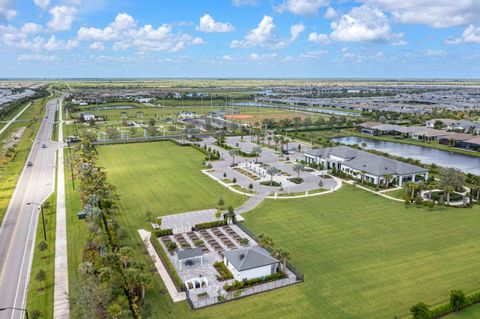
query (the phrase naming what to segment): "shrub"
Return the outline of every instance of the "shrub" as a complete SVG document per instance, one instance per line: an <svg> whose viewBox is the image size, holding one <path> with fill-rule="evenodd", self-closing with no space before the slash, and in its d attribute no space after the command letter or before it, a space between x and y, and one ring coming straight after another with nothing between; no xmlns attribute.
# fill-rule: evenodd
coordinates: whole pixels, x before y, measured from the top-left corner
<svg viewBox="0 0 480 319"><path fill-rule="evenodd" d="M410 308L410 312L413 318L416 319L429 319L430 317L430 311L428 307L425 303L421 302L418 303L414 305Z"/></svg>
<svg viewBox="0 0 480 319"><path fill-rule="evenodd" d="M251 182L248 187L249 189L253 189L253 185Z"/></svg>
<svg viewBox="0 0 480 319"><path fill-rule="evenodd" d="M226 222L225 220L221 220L219 221L208 222L204 223L197 224L193 227L197 230L199 230L223 226L227 223Z"/></svg>
<svg viewBox="0 0 480 319"><path fill-rule="evenodd" d="M234 177L232 181L234 183L238 182L237 181L235 177Z"/></svg>
<svg viewBox="0 0 480 319"><path fill-rule="evenodd" d="M178 291L182 291L184 290L183 283L181 279L178 275L174 267L171 263L163 248L157 240L151 237L150 242L155 250L160 259L162 263L165 267Z"/></svg>
<svg viewBox="0 0 480 319"><path fill-rule="evenodd" d="M303 181L303 178L296 177L293 177L288 179L291 183L292 182L296 184L300 184L303 183L304 179Z"/></svg>
<svg viewBox="0 0 480 319"><path fill-rule="evenodd" d="M194 243L195 247L199 247L203 246L204 243L203 240L197 239L199 240L195 240Z"/></svg>
<svg viewBox="0 0 480 319"><path fill-rule="evenodd" d="M264 186L280 187L281 185L281 183L280 182L272 181L273 182L267 181L263 181L259 183Z"/></svg>
<svg viewBox="0 0 480 319"><path fill-rule="evenodd" d="M154 233L157 238L160 237L166 236L173 235L173 233L172 229L156 229L154 232Z"/></svg>
<svg viewBox="0 0 480 319"><path fill-rule="evenodd" d="M174 251L177 247L177 244L174 242L170 241L166 243L166 246L168 250L170 253Z"/></svg>
<svg viewBox="0 0 480 319"><path fill-rule="evenodd" d="M38 245L38 249L41 251L45 251L48 247L48 245L46 241L42 240Z"/></svg>
<svg viewBox="0 0 480 319"><path fill-rule="evenodd" d="M238 281L234 281L231 285L225 284L223 288L224 288L225 291L233 291L250 287L260 284L285 278L288 276L284 273L282 272L278 272L271 275L264 277L259 278L255 278L248 280L240 282Z"/></svg>
<svg viewBox="0 0 480 319"><path fill-rule="evenodd" d="M241 245L248 245L249 241L249 239L247 238L241 238L243 239L239 239L241 240L239 241Z"/></svg>
<svg viewBox="0 0 480 319"><path fill-rule="evenodd" d="M222 261L218 261L213 264L213 265L219 274L220 275L216 278L220 281L228 280L229 279L233 279L233 275Z"/></svg>
<svg viewBox="0 0 480 319"><path fill-rule="evenodd" d="M466 302L466 298L465 293L461 290L452 290L450 294L450 304L451 308L455 311L459 311L460 310L465 306Z"/></svg>
<svg viewBox="0 0 480 319"><path fill-rule="evenodd" d="M37 319L41 318L42 314L40 311L41 310L36 309L32 311L30 315L31 318L33 319Z"/></svg>

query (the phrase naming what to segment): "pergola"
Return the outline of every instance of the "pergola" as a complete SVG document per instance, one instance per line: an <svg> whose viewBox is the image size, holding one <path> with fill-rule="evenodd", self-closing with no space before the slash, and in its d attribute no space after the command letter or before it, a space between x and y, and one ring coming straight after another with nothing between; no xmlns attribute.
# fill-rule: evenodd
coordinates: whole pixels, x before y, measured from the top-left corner
<svg viewBox="0 0 480 319"><path fill-rule="evenodd" d="M200 258L201 264L202 266L203 264L203 252L201 248L197 247L197 248L190 249L179 251L177 251L176 256L179 263L180 270L182 270L182 266L184 262L186 262L185 263L194 259L196 259Z"/></svg>

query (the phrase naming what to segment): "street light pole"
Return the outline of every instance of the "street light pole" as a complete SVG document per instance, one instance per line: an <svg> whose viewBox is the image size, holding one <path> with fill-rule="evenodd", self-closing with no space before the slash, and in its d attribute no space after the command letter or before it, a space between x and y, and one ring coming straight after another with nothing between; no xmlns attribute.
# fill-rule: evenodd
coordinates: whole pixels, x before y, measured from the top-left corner
<svg viewBox="0 0 480 319"><path fill-rule="evenodd" d="M26 316L26 319L29 319L29 317L27 309L12 307L2 307L4 308L0 308L0 313L1 311L12 310L17 310L25 312Z"/></svg>
<svg viewBox="0 0 480 319"><path fill-rule="evenodd" d="M46 235L46 231L44 215L43 205L36 203L30 202L26 204L28 205L32 205L39 206L41 210L42 222L44 236L44 240L47 241Z"/></svg>

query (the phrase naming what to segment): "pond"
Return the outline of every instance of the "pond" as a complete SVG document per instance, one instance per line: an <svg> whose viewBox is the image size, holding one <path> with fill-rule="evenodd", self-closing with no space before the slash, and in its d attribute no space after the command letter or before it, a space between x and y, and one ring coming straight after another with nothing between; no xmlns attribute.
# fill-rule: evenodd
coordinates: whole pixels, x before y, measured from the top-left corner
<svg viewBox="0 0 480 319"><path fill-rule="evenodd" d="M396 156L418 160L423 163L430 164L434 163L439 166L456 168L465 173L471 173L476 175L480 175L480 157L471 156L463 154L421 146L386 141L382 141L364 137L348 136L349 137L335 138L332 141L350 145L365 143L365 149L372 149Z"/></svg>

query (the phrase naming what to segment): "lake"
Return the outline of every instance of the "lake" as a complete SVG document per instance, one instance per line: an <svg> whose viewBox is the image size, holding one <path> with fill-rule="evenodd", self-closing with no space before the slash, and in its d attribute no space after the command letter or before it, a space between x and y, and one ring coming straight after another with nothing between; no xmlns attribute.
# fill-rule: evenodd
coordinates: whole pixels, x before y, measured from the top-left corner
<svg viewBox="0 0 480 319"><path fill-rule="evenodd" d="M415 159L427 164L435 163L437 166L457 168L465 173L471 173L476 175L480 175L480 157L471 156L443 150L436 149L428 147L406 144L394 142L382 141L369 138L353 136L348 137L334 138L332 141L350 145L365 143L364 149L372 149L396 156Z"/></svg>

